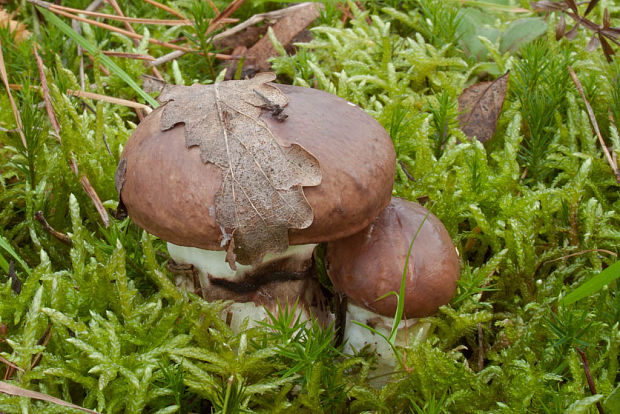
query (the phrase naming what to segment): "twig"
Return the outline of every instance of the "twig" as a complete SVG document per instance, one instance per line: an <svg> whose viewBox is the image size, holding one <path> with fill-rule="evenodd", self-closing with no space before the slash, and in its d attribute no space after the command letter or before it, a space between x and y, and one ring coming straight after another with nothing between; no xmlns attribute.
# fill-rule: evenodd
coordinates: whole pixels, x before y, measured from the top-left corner
<svg viewBox="0 0 620 414"><path fill-rule="evenodd" d="M149 113L152 111L152 108L144 104L132 101L114 97L83 91L75 91L68 88L67 94L75 96L82 98L98 100L114 104L122 105L127 107L143 109Z"/></svg>
<svg viewBox="0 0 620 414"><path fill-rule="evenodd" d="M172 60L174 60L182 56L187 52L184 51L176 50L160 57L155 59L155 60L148 63L149 66L155 67L168 62Z"/></svg>
<svg viewBox="0 0 620 414"><path fill-rule="evenodd" d="M101 64L99 64L99 70L107 76L109 76L111 75L109 71L106 67ZM94 57L89 54L87 56L91 62L95 63L95 61ZM82 90L84 90L83 88Z"/></svg>
<svg viewBox="0 0 620 414"><path fill-rule="evenodd" d="M603 249L590 249L582 251L566 255L558 258L545 261L543 264L546 264L558 261L564 260L568 258L578 256L589 253L593 252L597 252L604 253L611 255L614 257L617 257L617 254L611 251Z"/></svg>
<svg viewBox="0 0 620 414"><path fill-rule="evenodd" d="M585 104L590 120L601 145L606 158L615 176L618 183L620 183L620 172L615 165L604 141L597 122L592 108L590 104L586 98L583 88L577 76L570 66L568 66L568 70L571 77L573 81Z"/></svg>
<svg viewBox="0 0 620 414"><path fill-rule="evenodd" d="M20 115L15 102L12 96L11 90L9 84L3 55L2 50L2 43L0 40L0 75L5 86L9 99L16 122L19 134L21 138L24 148L27 149L27 144L23 130L23 126Z"/></svg>
<svg viewBox="0 0 620 414"><path fill-rule="evenodd" d="M34 216L35 219L40 222L42 226L45 230L64 244L71 245L72 243L71 239L67 235L56 230L49 224L43 215L42 211L37 211Z"/></svg>
<svg viewBox="0 0 620 414"><path fill-rule="evenodd" d="M209 34L217 29L220 25L224 23L222 20L229 17L232 13L238 9L246 0L234 0L219 14L213 19L206 31L206 34Z"/></svg>
<svg viewBox="0 0 620 414"><path fill-rule="evenodd" d="M102 51L103 54L108 56L126 58L138 60L154 61L156 59L155 58L151 56L146 54L132 53L125 52L107 51Z"/></svg>
<svg viewBox="0 0 620 414"><path fill-rule="evenodd" d="M218 14L221 12L219 10L213 1L214 0L206 0L209 5L217 15Z"/></svg>
<svg viewBox="0 0 620 414"><path fill-rule="evenodd" d="M173 9L154 0L143 0L143 1L169 13L170 14L178 17L182 19L186 19L187 18L180 13Z"/></svg>
<svg viewBox="0 0 620 414"><path fill-rule="evenodd" d="M402 170L408 179L414 182L418 181L413 177L413 176L408 170L406 165L404 161L400 160L398 160L398 162Z"/></svg>
<svg viewBox="0 0 620 414"><path fill-rule="evenodd" d="M593 396L597 394L595 384L591 375L587 358L584 352L580 348L576 346L575 348L581 357L585 373L589 388ZM604 414L604 411L600 402L598 400L596 404L598 410L600 414Z"/></svg>
<svg viewBox="0 0 620 414"><path fill-rule="evenodd" d="M49 92L49 90L42 60L38 54L36 44L33 45L33 50L39 73L42 89L45 106L47 114L50 120L52 126L56 134L58 140L61 145L62 141L60 134L60 126L53 108Z"/></svg>
<svg viewBox="0 0 620 414"><path fill-rule="evenodd" d="M24 372L24 369L15 364L1 356L0 357L0 362L1 362L14 369L19 371Z"/></svg>
<svg viewBox="0 0 620 414"><path fill-rule="evenodd" d="M122 34L130 38L142 40L143 39L143 35L131 32L114 26L89 19L70 13L55 9L50 8L50 10L56 14L60 15L79 21L93 25L110 31ZM189 52L194 50L184 47L157 40L158 39L148 38L149 42L155 44L172 49L183 50ZM214 57L222 59L227 59L229 55L222 55L216 54ZM40 0L27 0L30 2L40 2Z"/></svg>
<svg viewBox="0 0 620 414"><path fill-rule="evenodd" d="M43 7L53 11L57 10L72 13L78 13L84 15L128 23L147 24L169 26L185 26L192 25L191 21L186 19L182 20L155 19L127 17L120 14L115 15L79 9L58 5L38 0L33 0L33 3L41 7ZM112 7L116 9L110 0L106 0Z"/></svg>
<svg viewBox="0 0 620 414"><path fill-rule="evenodd" d="M90 183L86 176L82 176L80 181L84 189L91 199L103 222L106 229L109 225L109 217L107 212L96 192Z"/></svg>

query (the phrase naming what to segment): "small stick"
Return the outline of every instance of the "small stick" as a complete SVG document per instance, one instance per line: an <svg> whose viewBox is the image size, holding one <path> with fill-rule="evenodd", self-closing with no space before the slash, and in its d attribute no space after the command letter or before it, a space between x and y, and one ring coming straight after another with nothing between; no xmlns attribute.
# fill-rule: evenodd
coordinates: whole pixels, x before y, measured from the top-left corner
<svg viewBox="0 0 620 414"><path fill-rule="evenodd" d="M102 53L107 56L126 58L128 58L138 60L154 61L156 59L155 58L151 56L146 54L132 53L125 52L107 51L103 51Z"/></svg>
<svg viewBox="0 0 620 414"><path fill-rule="evenodd" d="M43 215L42 211L37 211L34 216L35 219L40 222L43 228L54 237L63 243L68 245L72 245L72 240L65 234L58 231L51 227Z"/></svg>
<svg viewBox="0 0 620 414"><path fill-rule="evenodd" d="M216 41L231 36L251 26L266 20L277 20L285 16L296 12L298 9L306 7L309 3L307 2L294 5L286 8L264 13L254 15L243 22L229 29L214 36L212 40Z"/></svg>
<svg viewBox="0 0 620 414"><path fill-rule="evenodd" d="M57 9L50 8L48 9L56 14L64 16L72 19L90 24L110 31L119 33L133 39L138 39L142 40L143 36L120 28L93 20L87 19L74 14L62 11ZM182 50L187 51L192 51L191 49L181 46L175 45L155 39L149 37L149 42L155 44L166 47L172 49ZM32 2L39 1L37 0L27 0ZM221 58L219 57L216 55L217 58Z"/></svg>
<svg viewBox="0 0 620 414"><path fill-rule="evenodd" d="M413 176L408 170L406 165L403 160L398 160L398 162L402 170L408 179L414 182L418 181L413 177Z"/></svg>
<svg viewBox="0 0 620 414"><path fill-rule="evenodd" d="M128 17L120 14L116 15L85 10L68 7L45 2L38 0L34 0L35 4L53 11L57 10L72 13L77 13L89 16L128 23L145 24L172 26L185 26L192 25L191 21L186 19L182 20L153 19ZM112 7L116 9L110 0L106 0Z"/></svg>
<svg viewBox="0 0 620 414"><path fill-rule="evenodd" d="M174 60L182 56L186 53L185 51L175 50L152 61L147 63L150 66L155 67L168 62L172 60Z"/></svg>
<svg viewBox="0 0 620 414"><path fill-rule="evenodd" d="M584 102L591 122L594 130L598 138L601 145L606 158L615 176L618 183L620 183L620 172L614 164L601 133L592 108L590 104L587 100L582 86L577 76L570 66L568 66L568 70L571 77L574 83Z"/></svg>
<svg viewBox="0 0 620 414"><path fill-rule="evenodd" d="M62 143L60 132L60 126L53 108L49 92L49 90L42 60L38 54L36 44L33 45L33 50L37 65L39 73L42 89L46 111L47 113L58 140L61 145Z"/></svg>
<svg viewBox="0 0 620 414"><path fill-rule="evenodd" d="M591 375L587 358L584 352L580 348L576 346L575 348L581 357L585 373L589 388L593 396L597 394L595 384ZM597 401L596 405L598 410L600 414L604 414L604 411L600 402L601 401Z"/></svg>
<svg viewBox="0 0 620 414"><path fill-rule="evenodd" d="M221 12L219 10L213 1L214 0L206 0L209 5L217 15L218 14Z"/></svg>
<svg viewBox="0 0 620 414"><path fill-rule="evenodd" d="M169 13L170 14L186 20L186 17L184 16L180 13L173 9L154 0L143 0L143 1L163 10Z"/></svg>
<svg viewBox="0 0 620 414"><path fill-rule="evenodd" d="M109 217L107 212L96 192L90 183L87 177L83 175L80 181L84 189L91 199L103 222L106 229L109 225Z"/></svg>
<svg viewBox="0 0 620 414"><path fill-rule="evenodd" d="M14 369L19 371L24 372L24 369L15 364L1 356L0 357L0 362L1 362Z"/></svg>
<svg viewBox="0 0 620 414"><path fill-rule="evenodd" d="M614 257L617 257L617 254L611 251L603 249L589 249L587 250L581 251L563 256L558 258L545 261L543 264L546 264L558 261L564 260L568 258L578 256L589 253L594 252L599 252L608 254Z"/></svg>
<svg viewBox="0 0 620 414"><path fill-rule="evenodd" d="M152 108L146 105L136 102L119 98L83 91L75 91L68 88L67 94L79 97L88 99L101 100L109 103L121 105L128 107L142 109L149 113L152 111Z"/></svg>
<svg viewBox="0 0 620 414"><path fill-rule="evenodd" d="M110 76L110 73L108 69L101 64L99 64L99 70L107 76ZM95 59L89 53L87 56L91 61L91 62L95 63ZM81 89L84 90L84 89L85 88ZM83 68L82 69L83 71ZM81 86L82 88L82 85Z"/></svg>
<svg viewBox="0 0 620 414"><path fill-rule="evenodd" d="M206 34L210 34L212 32L217 29L218 26L224 23L222 20L229 17L232 13L238 9L246 0L233 0L221 13L212 20L209 26L206 31Z"/></svg>
<svg viewBox="0 0 620 414"><path fill-rule="evenodd" d="M1 76L6 89L12 109L16 122L19 135L20 135L24 148L27 149L27 145L25 136L23 130L23 126L20 115L15 102L12 96L11 90L9 84L3 55L2 50L2 42L0 42L0 78Z"/></svg>

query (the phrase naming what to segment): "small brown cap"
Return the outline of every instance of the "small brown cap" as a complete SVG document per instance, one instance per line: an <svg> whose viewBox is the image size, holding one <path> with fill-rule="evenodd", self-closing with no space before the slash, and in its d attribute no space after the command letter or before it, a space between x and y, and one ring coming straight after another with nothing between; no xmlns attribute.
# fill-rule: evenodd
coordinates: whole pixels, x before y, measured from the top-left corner
<svg viewBox="0 0 620 414"><path fill-rule="evenodd" d="M408 262L405 287L404 315L410 318L432 315L440 306L449 302L455 293L457 280L459 276L459 259L449 234L439 219L430 212L422 225L428 210L418 204L397 198L392 198L390 205L380 214L372 224L360 232L346 238L328 243L326 253L327 270L336 290L345 293L351 302L384 316L394 316L397 306L396 297L392 295L384 299L376 300L389 292L399 292L409 247L416 231L420 228Z"/></svg>
<svg viewBox="0 0 620 414"><path fill-rule="evenodd" d="M262 117L282 145L299 144L319 161L322 177L321 185L302 188L315 216L312 223L307 229L289 229L289 245L329 241L355 233L366 227L389 202L395 173L395 152L390 137L381 125L357 106L331 94L314 89L283 85L275 85L288 96L289 103L283 110L288 117L282 122L274 119L268 111L263 111ZM183 123L164 131L160 129L161 109L157 109L141 122L125 146L122 157L126 169L122 182L121 197L130 217L141 227L167 241L179 245L222 251L222 230L216 221L214 203L222 182L222 171L213 164L201 162L198 147L186 148Z"/></svg>

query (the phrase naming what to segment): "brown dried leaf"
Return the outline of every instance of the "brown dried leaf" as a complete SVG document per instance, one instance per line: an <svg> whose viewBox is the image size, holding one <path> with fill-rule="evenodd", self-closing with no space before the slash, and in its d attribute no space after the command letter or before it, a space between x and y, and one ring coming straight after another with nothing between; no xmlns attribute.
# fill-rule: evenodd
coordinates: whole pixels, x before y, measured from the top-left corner
<svg viewBox="0 0 620 414"><path fill-rule="evenodd" d="M575 24L565 35L566 38L570 41L574 40L578 34L578 32L579 24Z"/></svg>
<svg viewBox="0 0 620 414"><path fill-rule="evenodd" d="M480 142L485 142L493 136L499 115L505 99L509 76L509 71L506 74L494 81L475 84L464 90L458 100L460 113L458 117L460 126L464 133L471 138L476 137Z"/></svg>
<svg viewBox="0 0 620 414"><path fill-rule="evenodd" d="M286 15L271 27L275 36L285 49L294 38L320 16L320 7L318 3L307 3L304 7L297 8L294 13ZM264 36L253 46L248 51L246 55L246 64L253 67L258 71L267 71L270 67L269 58L277 56L278 54L268 36Z"/></svg>
<svg viewBox="0 0 620 414"><path fill-rule="evenodd" d="M13 396L17 396L46 401L58 405L78 410L85 412L95 414L99 413L96 411L90 410L45 394L23 388L19 387L3 381L0 381L0 392Z"/></svg>
<svg viewBox="0 0 620 414"><path fill-rule="evenodd" d="M215 215L223 234L223 246L230 243L231 235L234 239L234 252L239 263L255 263L267 252L282 251L288 247L288 228L307 228L313 222L313 212L304 195L302 186L315 186L321 183L321 171L317 160L297 144L283 147L260 116L268 104L272 109L285 107L289 100L277 87L266 83L276 79L273 73L263 73L250 80L232 81L210 85L179 86L163 92L160 98L162 102L168 102L163 110L160 128L166 130L179 123L184 123L186 144L188 148L198 145L202 162L216 164L222 171L223 181L215 200Z"/></svg>
<svg viewBox="0 0 620 414"><path fill-rule="evenodd" d="M9 31L14 35L17 42L21 42L30 36L30 32L26 29L27 27L26 25L18 21L12 19L12 15L0 9L0 27L8 27Z"/></svg>
<svg viewBox="0 0 620 414"><path fill-rule="evenodd" d="M595 50L600 46L600 42L596 33L594 33L591 38L586 47L586 51L590 52Z"/></svg>

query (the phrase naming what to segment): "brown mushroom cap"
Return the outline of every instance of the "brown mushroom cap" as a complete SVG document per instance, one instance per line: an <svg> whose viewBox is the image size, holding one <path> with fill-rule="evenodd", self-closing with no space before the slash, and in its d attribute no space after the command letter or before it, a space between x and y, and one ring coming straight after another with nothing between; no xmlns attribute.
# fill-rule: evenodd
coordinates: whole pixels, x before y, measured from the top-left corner
<svg viewBox="0 0 620 414"><path fill-rule="evenodd" d="M336 290L345 293L350 301L376 313L386 316L394 316L398 300L392 295L377 302L378 298L392 291L399 292L406 259L409 247L428 210L418 204L397 198L393 198L390 204L369 227L353 235L327 244L326 256L327 270ZM425 220L414 243L408 263L405 288L404 314L408 317L421 317L431 315L442 305L450 301L456 289L456 282L459 276L459 259L449 234L439 219L431 213Z"/></svg>
<svg viewBox="0 0 620 414"><path fill-rule="evenodd" d="M313 210L314 219L309 228L289 230L289 245L305 244L332 240L350 235L366 227L389 202L395 173L395 153L390 137L377 121L353 104L333 95L314 89L283 85L276 86L287 95L289 102L285 109L288 118L283 122L274 119L265 110L262 116L283 145L299 144L319 161L322 175L322 183L314 187L304 187L304 194ZM142 121L126 144L122 157L126 158L126 169L121 196L131 218L141 227L167 241L182 246L190 246L213 250L221 250L222 232L214 216L214 201L222 182L222 173L215 165L201 162L198 147L186 148L183 123L165 131L160 130L161 109L157 109Z"/></svg>

